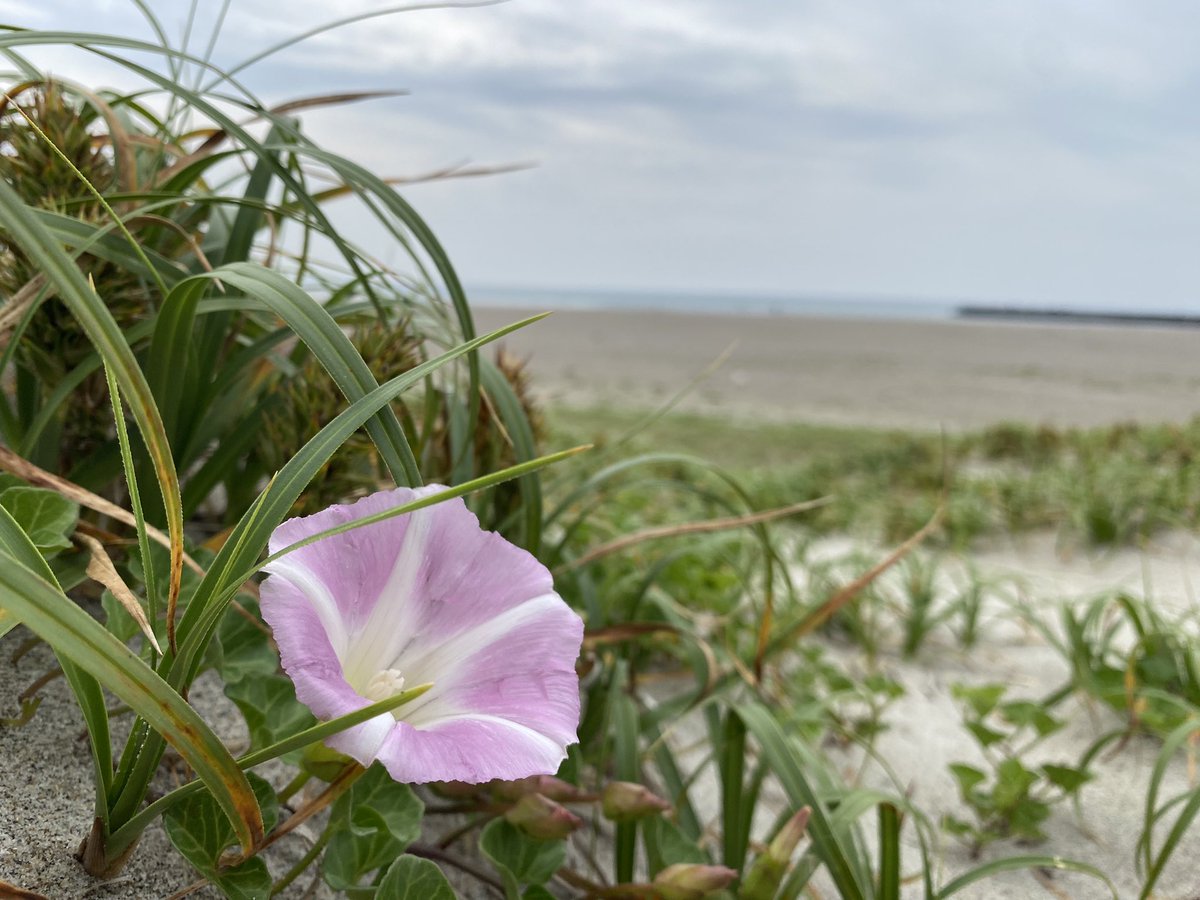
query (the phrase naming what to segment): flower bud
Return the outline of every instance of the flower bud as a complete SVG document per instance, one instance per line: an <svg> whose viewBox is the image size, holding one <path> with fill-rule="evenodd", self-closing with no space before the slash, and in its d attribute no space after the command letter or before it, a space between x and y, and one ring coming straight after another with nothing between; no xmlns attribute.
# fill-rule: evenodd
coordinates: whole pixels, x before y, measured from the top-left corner
<svg viewBox="0 0 1200 900"><path fill-rule="evenodd" d="M565 802L585 799L586 795L577 787L552 776L541 775L510 781L494 781L489 784L492 792L498 799L515 801L529 794L536 793L554 801Z"/></svg>
<svg viewBox="0 0 1200 900"><path fill-rule="evenodd" d="M583 824L582 820L558 803L535 792L525 795L505 813L505 818L519 829L532 837L544 840L554 840L564 838Z"/></svg>
<svg viewBox="0 0 1200 900"><path fill-rule="evenodd" d="M446 781L442 782L434 782L429 785L432 792L443 798L460 800L475 798L483 791L484 786L479 784L473 784L460 781Z"/></svg>
<svg viewBox="0 0 1200 900"><path fill-rule="evenodd" d="M792 855L804 835L811 810L804 806L784 825L751 867L743 883L741 895L745 900L772 900L776 894L790 863Z"/></svg>
<svg viewBox="0 0 1200 900"><path fill-rule="evenodd" d="M725 888L737 878L737 872L732 869L722 866L694 864L675 864L665 868L654 879L653 886L663 900L699 900Z"/></svg>
<svg viewBox="0 0 1200 900"><path fill-rule="evenodd" d="M605 788L602 795L602 810L605 817L614 822L627 822L672 809L671 804L654 794L644 786L636 783L618 781L609 783Z"/></svg>

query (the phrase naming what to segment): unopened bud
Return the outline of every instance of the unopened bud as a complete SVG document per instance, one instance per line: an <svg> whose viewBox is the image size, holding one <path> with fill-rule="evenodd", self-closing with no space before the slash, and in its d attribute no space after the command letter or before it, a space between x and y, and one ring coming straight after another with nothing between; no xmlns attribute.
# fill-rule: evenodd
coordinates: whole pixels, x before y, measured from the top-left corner
<svg viewBox="0 0 1200 900"><path fill-rule="evenodd" d="M505 818L519 829L532 837L544 840L554 840L564 838L583 824L582 820L558 803L535 792L521 797L519 801L505 813Z"/></svg>
<svg viewBox="0 0 1200 900"><path fill-rule="evenodd" d="M469 799L478 796L485 787L481 784L473 784L460 781L448 781L444 782L434 782L429 785L430 789L439 796L448 799Z"/></svg>
<svg viewBox="0 0 1200 900"><path fill-rule="evenodd" d="M699 900L725 888L737 878L737 872L732 869L722 866L694 864L675 864L663 869L654 879L653 886L663 900Z"/></svg>
<svg viewBox="0 0 1200 900"><path fill-rule="evenodd" d="M605 788L602 795L602 810L605 817L614 822L627 822L672 809L671 804L642 785L635 783L618 781L609 783Z"/></svg>
<svg viewBox="0 0 1200 900"><path fill-rule="evenodd" d="M579 788L553 776L541 775L510 781L494 781L489 785L497 799L515 801L526 795L536 793L554 801L565 802L583 799L586 795Z"/></svg>
<svg viewBox="0 0 1200 900"><path fill-rule="evenodd" d="M805 806L795 814L780 830L762 854L757 858L747 874L742 886L741 897L745 900L772 900L776 895L789 866L792 856L805 833L811 809Z"/></svg>

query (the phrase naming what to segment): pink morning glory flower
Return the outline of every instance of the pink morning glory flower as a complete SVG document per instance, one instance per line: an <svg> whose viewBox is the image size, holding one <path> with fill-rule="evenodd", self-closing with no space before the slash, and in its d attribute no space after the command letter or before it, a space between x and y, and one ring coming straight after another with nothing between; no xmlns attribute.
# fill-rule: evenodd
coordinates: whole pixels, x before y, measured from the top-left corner
<svg viewBox="0 0 1200 900"><path fill-rule="evenodd" d="M274 633L284 668L295 684L298 698L321 719L329 720L423 683L433 687L402 707L331 737L327 744L367 765L378 759L396 780L411 783L454 780L474 783L554 773L577 737L580 703L575 663L582 642L583 622L554 591L550 572L531 555L495 533L484 531L461 499L451 500L315 541L269 564L261 592L261 611ZM318 532L445 490L432 484L419 489L399 488L284 522L272 533L271 554Z"/></svg>

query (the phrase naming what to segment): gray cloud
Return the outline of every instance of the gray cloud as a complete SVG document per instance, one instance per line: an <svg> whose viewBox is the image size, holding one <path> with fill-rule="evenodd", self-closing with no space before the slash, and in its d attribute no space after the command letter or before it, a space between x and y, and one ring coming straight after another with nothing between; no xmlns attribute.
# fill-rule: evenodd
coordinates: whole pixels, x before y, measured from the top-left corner
<svg viewBox="0 0 1200 900"><path fill-rule="evenodd" d="M469 281L539 285L594 285L798 293L813 291L1172 306L1196 303L1200 265L1191 249L1197 236L1200 67L1191 42L1200 27L1200 7L1184 1L1098 5L1075 0L794 2L763 0L519 0L486 9L409 13L354 25L287 51L246 73L246 82L269 99L350 87L406 87L412 97L307 116L309 127L321 140L388 173L402 174L465 157L487 162L537 159L538 170L497 179L412 188L411 197L441 231ZM216 57L227 65L326 16L328 3L294 0L285 19L267 0L236 0ZM58 0L32 5L0 0L6 19L33 16L41 27L72 21L74 3ZM96 7L110 30L147 33L130 4L111 2ZM157 3L173 36L183 28L176 4ZM357 0L343 10L380 8L382 3Z"/></svg>

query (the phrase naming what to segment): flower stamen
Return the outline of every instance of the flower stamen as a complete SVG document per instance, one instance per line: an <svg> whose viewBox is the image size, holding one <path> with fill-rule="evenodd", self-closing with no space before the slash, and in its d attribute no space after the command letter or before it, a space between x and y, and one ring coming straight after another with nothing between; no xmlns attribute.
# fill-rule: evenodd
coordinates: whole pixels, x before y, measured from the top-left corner
<svg viewBox="0 0 1200 900"><path fill-rule="evenodd" d="M390 668L379 671L369 679L362 692L362 696L369 700L376 702L387 699L403 691L405 683L405 679L399 670Z"/></svg>

